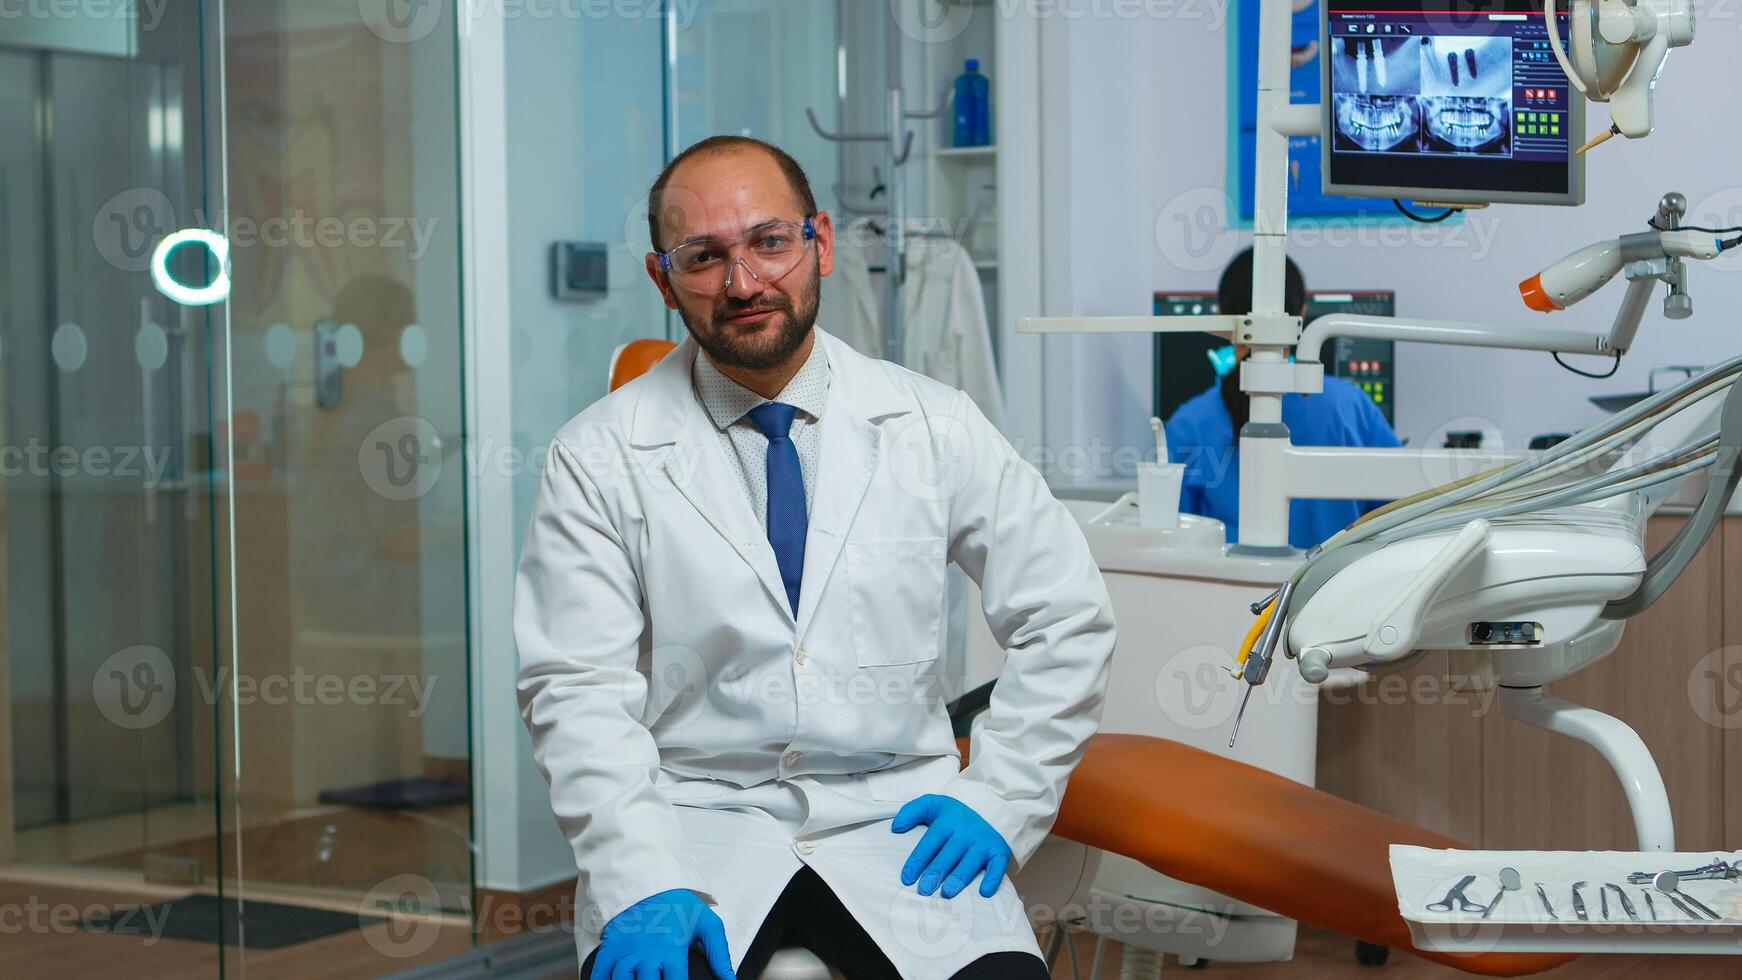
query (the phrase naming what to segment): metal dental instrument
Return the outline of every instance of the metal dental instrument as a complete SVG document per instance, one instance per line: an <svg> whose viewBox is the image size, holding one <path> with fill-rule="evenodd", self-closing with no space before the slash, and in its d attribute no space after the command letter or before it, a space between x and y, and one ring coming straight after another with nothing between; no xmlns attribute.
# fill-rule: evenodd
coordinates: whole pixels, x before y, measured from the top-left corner
<svg viewBox="0 0 1742 980"><path fill-rule="evenodd" d="M1608 893L1605 887L1599 887L1600 909L1601 918L1606 921L1610 919L1609 905L1607 897Z"/></svg>
<svg viewBox="0 0 1742 980"><path fill-rule="evenodd" d="M1675 893L1665 892L1666 897L1680 910L1683 915L1690 919L1699 920L1701 917Z"/></svg>
<svg viewBox="0 0 1742 980"><path fill-rule="evenodd" d="M1647 907L1653 921L1658 921L1658 914L1656 913L1654 901L1649 890L1642 889L1642 893L1644 897Z"/></svg>
<svg viewBox="0 0 1742 980"><path fill-rule="evenodd" d="M1586 881L1576 881L1571 885L1572 903L1577 919L1588 922L1588 913L1578 889L1586 885Z"/></svg>
<svg viewBox="0 0 1742 980"><path fill-rule="evenodd" d="M1680 881L1695 880L1735 879L1742 876L1742 860L1730 864L1720 860L1694 869L1673 872ZM1628 882L1634 884L1650 884L1659 872L1634 872L1627 876Z"/></svg>
<svg viewBox="0 0 1742 980"><path fill-rule="evenodd" d="M1281 587L1272 601L1274 605L1269 622L1264 631L1255 644L1243 666L1241 676L1248 686L1242 697L1228 745L1233 748L1254 687L1264 682L1273 660L1276 647L1282 635L1295 587L1292 579Z"/></svg>
<svg viewBox="0 0 1742 980"><path fill-rule="evenodd" d="M1692 918L1700 918L1689 907L1690 905L1714 921L1720 921L1724 918L1693 896L1679 891L1679 877L1676 872L1665 871L1657 874L1652 881L1653 886L1667 897Z"/></svg>
<svg viewBox="0 0 1742 980"><path fill-rule="evenodd" d="M1620 906L1630 920L1639 921L1639 917L1635 908L1621 886L1613 883L1607 883L1603 886L1605 899L1608 890L1613 889L1617 896ZM1605 907L1605 918L1607 918L1607 911Z"/></svg>
<svg viewBox="0 0 1742 980"><path fill-rule="evenodd" d="M1536 882L1535 887L1540 900L1546 912L1551 919L1559 920L1542 882Z"/></svg>
<svg viewBox="0 0 1742 980"><path fill-rule="evenodd" d="M1475 882L1477 875L1469 874L1464 876L1447 892L1442 900L1427 904L1426 910L1432 912L1454 912L1454 899L1457 904L1456 911L1467 912L1484 912L1486 907L1469 900L1465 893L1466 889Z"/></svg>
<svg viewBox="0 0 1742 980"><path fill-rule="evenodd" d="M1492 911L1500 904L1506 892L1520 889L1522 884L1520 875L1515 868L1507 867L1500 870L1498 877L1501 887L1489 904L1483 910L1480 918L1487 919Z"/></svg>

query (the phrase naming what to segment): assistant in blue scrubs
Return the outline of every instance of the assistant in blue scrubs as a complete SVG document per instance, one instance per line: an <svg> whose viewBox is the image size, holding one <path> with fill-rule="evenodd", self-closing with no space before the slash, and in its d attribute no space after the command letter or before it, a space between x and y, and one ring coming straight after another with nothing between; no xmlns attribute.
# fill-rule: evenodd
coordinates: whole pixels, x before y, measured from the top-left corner
<svg viewBox="0 0 1742 980"><path fill-rule="evenodd" d="M1239 460L1234 433L1248 420L1248 397L1238 389L1238 370L1220 379L1218 384L1184 402L1165 424L1170 462L1186 464L1181 500L1182 511L1218 519L1226 523L1228 541L1238 541ZM1400 442L1366 392L1344 379L1326 376L1322 393L1312 395L1290 394L1283 397L1282 418L1296 446L1398 447ZM1314 547L1383 501L1331 500L1295 500L1291 503L1289 544L1302 549ZM1220 313L1248 313L1252 287L1252 254L1250 248L1232 260L1218 287ZM1288 261L1284 296L1288 309L1305 310L1305 284L1299 268Z"/></svg>

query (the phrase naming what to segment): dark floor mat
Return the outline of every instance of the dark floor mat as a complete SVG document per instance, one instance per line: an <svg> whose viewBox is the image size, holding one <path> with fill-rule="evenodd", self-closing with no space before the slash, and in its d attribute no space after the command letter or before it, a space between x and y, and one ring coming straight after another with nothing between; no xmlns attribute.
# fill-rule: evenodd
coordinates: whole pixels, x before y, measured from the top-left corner
<svg viewBox="0 0 1742 980"><path fill-rule="evenodd" d="M237 945L238 918L236 901L207 894L193 894L174 901L142 906L120 906L81 922L90 931ZM330 936L385 920L375 917L258 901L243 901L240 918L245 925L243 933L248 948L276 949Z"/></svg>
<svg viewBox="0 0 1742 980"><path fill-rule="evenodd" d="M419 810L440 806L468 803L472 795L468 783L424 778L414 778L320 791L318 799L322 804L343 805L374 809Z"/></svg>

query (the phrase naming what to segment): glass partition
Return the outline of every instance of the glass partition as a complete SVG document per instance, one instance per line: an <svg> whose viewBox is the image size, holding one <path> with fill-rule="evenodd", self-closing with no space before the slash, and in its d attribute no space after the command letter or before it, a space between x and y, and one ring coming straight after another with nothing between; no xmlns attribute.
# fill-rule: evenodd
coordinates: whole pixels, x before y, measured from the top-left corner
<svg viewBox="0 0 1742 980"><path fill-rule="evenodd" d="M0 906L26 913L0 961L86 973L376 976L470 947L472 891L455 23L450 5L192 0L174 4L23 4L0 19L0 724Z"/></svg>
<svg viewBox="0 0 1742 980"><path fill-rule="evenodd" d="M0 308L0 536L4 549L0 654L0 905L19 912L7 937L8 960L61 969L99 955L126 956L130 972L218 972L227 950L217 943L149 944L119 934L110 919L199 890L214 918L221 918L225 870L213 859L217 837L215 699L201 696L214 670L209 360L222 309L177 305L152 284L154 247L217 201L201 159L209 133L202 113L206 8L191 2L150 15L69 5L28 6L0 21ZM202 277L198 255L165 258L164 269Z"/></svg>

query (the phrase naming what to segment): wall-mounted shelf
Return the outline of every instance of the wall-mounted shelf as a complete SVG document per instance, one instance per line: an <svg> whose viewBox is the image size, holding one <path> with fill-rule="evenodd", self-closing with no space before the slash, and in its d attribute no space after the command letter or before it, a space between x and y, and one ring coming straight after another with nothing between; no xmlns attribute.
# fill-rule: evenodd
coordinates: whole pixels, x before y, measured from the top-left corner
<svg viewBox="0 0 1742 980"><path fill-rule="evenodd" d="M986 145L984 146L952 147L942 147L933 151L933 155L940 159L955 159L959 160L984 158L989 159L996 155L996 145Z"/></svg>

